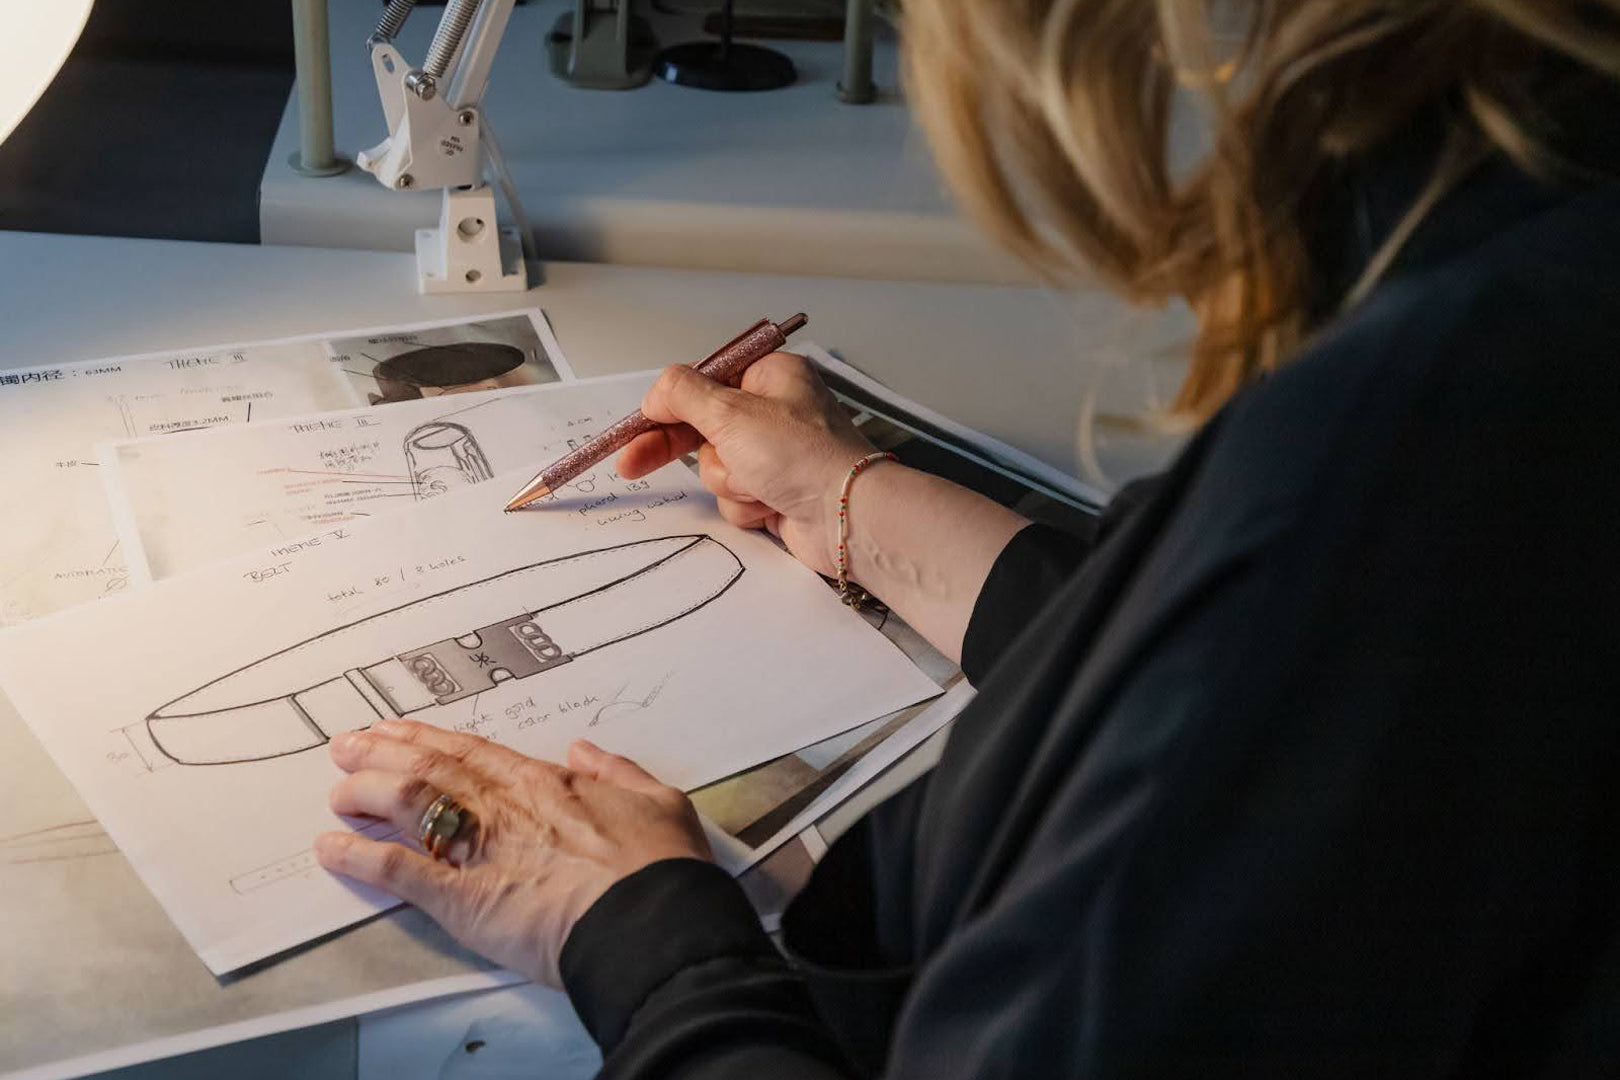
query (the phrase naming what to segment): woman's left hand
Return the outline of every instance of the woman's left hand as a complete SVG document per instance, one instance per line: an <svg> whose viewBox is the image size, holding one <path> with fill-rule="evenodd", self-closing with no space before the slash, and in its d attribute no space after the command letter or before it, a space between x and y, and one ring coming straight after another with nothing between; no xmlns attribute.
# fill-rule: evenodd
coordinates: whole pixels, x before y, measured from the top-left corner
<svg viewBox="0 0 1620 1080"><path fill-rule="evenodd" d="M319 836L314 849L323 867L390 892L423 910L463 944L511 970L551 986L559 986L558 957L576 920L616 881L655 861L678 857L713 858L694 808L680 791L660 783L634 763L581 740L570 745L567 768L531 758L481 738L410 721L381 721L368 731L341 734L330 743L333 758L348 774L333 787L330 804L336 813L388 820L413 839L428 805L445 793L472 812L476 825L451 844L447 861L436 861L414 847L333 831Z"/></svg>

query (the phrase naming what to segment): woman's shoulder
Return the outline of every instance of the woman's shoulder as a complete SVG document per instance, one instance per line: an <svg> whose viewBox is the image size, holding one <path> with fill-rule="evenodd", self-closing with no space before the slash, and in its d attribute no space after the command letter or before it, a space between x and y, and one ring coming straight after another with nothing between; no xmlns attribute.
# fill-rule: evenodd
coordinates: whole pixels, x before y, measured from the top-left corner
<svg viewBox="0 0 1620 1080"><path fill-rule="evenodd" d="M1266 499L1309 500L1332 488L1337 478L1385 473L1446 485L1517 460L1538 460L1546 475L1565 469L1599 479L1586 470L1620 465L1620 440L1610 437L1620 410L1620 188L1619 183L1577 194L1391 277L1356 308L1329 326L1299 358L1231 402L1207 448L1209 468L1259 480Z"/></svg>
<svg viewBox="0 0 1620 1080"><path fill-rule="evenodd" d="M1476 196L1438 210L1409 243L1413 249L1365 299L1328 325L1310 348L1276 380L1283 392L1372 378L1415 389L1457 375L1484 389L1523 366L1550 377L1555 366L1603 380L1612 366L1595 362L1613 340L1620 289L1620 182L1568 193L1559 199Z"/></svg>

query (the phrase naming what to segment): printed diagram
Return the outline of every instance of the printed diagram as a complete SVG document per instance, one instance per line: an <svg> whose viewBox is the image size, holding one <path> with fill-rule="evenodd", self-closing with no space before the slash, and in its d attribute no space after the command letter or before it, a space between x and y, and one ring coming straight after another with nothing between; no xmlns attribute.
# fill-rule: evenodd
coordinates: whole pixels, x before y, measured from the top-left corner
<svg viewBox="0 0 1620 1080"><path fill-rule="evenodd" d="M559 382L563 377L558 356L553 355L529 314L516 314L462 323L353 337L331 338L324 343L329 360L350 378L351 385L373 406L476 391Z"/></svg>
<svg viewBox="0 0 1620 1080"><path fill-rule="evenodd" d="M320 634L232 671L154 710L144 721L151 743L167 758L180 765L220 765L259 761L298 753L323 745L338 733L365 728L380 718L412 716L486 692L507 681L531 678L595 651L658 630L700 610L730 590L746 569L734 552L711 536L696 534L635 541L546 560L425 597Z"/></svg>
<svg viewBox="0 0 1620 1080"><path fill-rule="evenodd" d="M372 373L379 385L379 393L372 396L374 404L420 399L427 396L526 384L521 374L515 376L527 359L522 349L494 342L460 342L450 344L417 348L376 363Z"/></svg>
<svg viewBox="0 0 1620 1080"><path fill-rule="evenodd" d="M404 440L404 453L416 501L426 501L455 488L477 484L495 475L473 432L461 425L444 421L434 421L419 426L409 432Z"/></svg>

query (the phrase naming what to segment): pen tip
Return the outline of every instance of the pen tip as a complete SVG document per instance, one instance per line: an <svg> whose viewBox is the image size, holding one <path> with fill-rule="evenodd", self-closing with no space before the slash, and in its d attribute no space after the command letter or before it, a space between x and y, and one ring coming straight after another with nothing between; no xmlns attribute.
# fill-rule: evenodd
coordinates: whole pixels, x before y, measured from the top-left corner
<svg viewBox="0 0 1620 1080"><path fill-rule="evenodd" d="M551 491L551 487L543 485L532 490L526 490L520 493L508 502L504 508L504 512L513 512L547 496Z"/></svg>

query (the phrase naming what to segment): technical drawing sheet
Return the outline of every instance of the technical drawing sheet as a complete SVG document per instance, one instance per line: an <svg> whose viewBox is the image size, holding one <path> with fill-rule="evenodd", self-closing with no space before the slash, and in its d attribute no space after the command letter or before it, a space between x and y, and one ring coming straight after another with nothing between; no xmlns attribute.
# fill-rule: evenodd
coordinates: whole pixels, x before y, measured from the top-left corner
<svg viewBox="0 0 1620 1080"><path fill-rule="evenodd" d="M365 408L197 433L185 439L149 438L104 445L100 451L101 471L134 583L142 584L319 529L414 506L507 471L536 470L638 407L656 371L542 386L403 402L384 409ZM611 461L575 483L575 492L589 493L612 465Z"/></svg>
<svg viewBox="0 0 1620 1080"><path fill-rule="evenodd" d="M8 480L0 491L0 626L14 624L121 591L130 580L98 474L97 446L105 441L150 436L185 440L204 429L370 404L426 399L508 385L534 385L573 377L541 312L533 310L383 328L322 333L274 341L217 346L67 364L0 370L0 448L9 462Z"/></svg>
<svg viewBox="0 0 1620 1080"><path fill-rule="evenodd" d="M8 462L8 480L0 489L0 514L7 524L0 532L0 626L16 623L123 590L128 576L105 501L97 464L97 444L106 439L171 432L354 405L353 393L318 348L263 345L0 371L0 451Z"/></svg>
<svg viewBox="0 0 1620 1080"><path fill-rule="evenodd" d="M364 918L394 903L317 868L309 847L317 832L340 824L325 806L338 774L324 749L331 736L396 714L469 731L555 761L578 735L633 757L668 782L690 789L936 695L940 690L886 639L838 602L820 579L760 535L728 527L690 472L673 467L632 483L608 473L590 494L566 489L534 510L504 515L503 503L531 472L527 467L384 517L355 521L0 634L0 685L212 972L224 973Z"/></svg>

